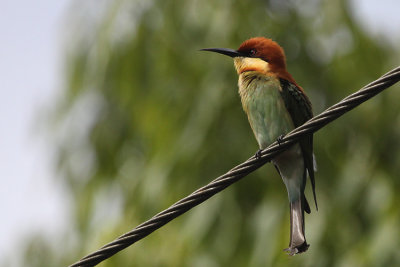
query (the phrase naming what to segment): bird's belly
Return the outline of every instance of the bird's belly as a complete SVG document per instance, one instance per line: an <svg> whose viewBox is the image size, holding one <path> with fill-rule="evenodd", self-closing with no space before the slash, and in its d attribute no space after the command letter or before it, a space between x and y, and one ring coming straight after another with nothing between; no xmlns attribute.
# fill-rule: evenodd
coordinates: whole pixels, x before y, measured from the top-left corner
<svg viewBox="0 0 400 267"><path fill-rule="evenodd" d="M249 121L260 148L265 148L273 142L276 141L279 136L287 133L294 128L293 122L281 96L279 89L279 85L271 82L271 84L267 86L257 86L254 91L250 92L244 104L245 105Z"/></svg>

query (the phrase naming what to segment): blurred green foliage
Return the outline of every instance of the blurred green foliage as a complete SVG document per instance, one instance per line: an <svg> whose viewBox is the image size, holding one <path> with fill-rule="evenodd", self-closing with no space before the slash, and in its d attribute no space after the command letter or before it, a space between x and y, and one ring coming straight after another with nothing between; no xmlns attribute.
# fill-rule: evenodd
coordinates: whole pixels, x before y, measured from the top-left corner
<svg viewBox="0 0 400 267"><path fill-rule="evenodd" d="M63 244L48 244L43 241L33 241L26 253L27 264L34 266L68 265L132 228L252 155L258 149L237 95L237 76L229 58L197 51L206 47L222 47L237 48L243 40L256 36L270 37L282 45L287 53L288 69L310 97L316 114L396 66L400 55L383 39L370 37L354 19L353 8L348 1L315 0L311 1L249 1L175 0L133 1L113 0L85 6L76 5L71 18L65 94L59 103L54 125L57 138L58 170L71 195L72 207L71 229ZM378 96L316 133L314 145L318 163L317 194L320 209L306 216L306 235L311 247L307 253L291 258L282 251L289 243L289 209L285 187L274 169L267 165L134 245L104 262L101 266L400 266L400 193L400 124L399 85ZM311 198L309 187L306 194Z"/></svg>

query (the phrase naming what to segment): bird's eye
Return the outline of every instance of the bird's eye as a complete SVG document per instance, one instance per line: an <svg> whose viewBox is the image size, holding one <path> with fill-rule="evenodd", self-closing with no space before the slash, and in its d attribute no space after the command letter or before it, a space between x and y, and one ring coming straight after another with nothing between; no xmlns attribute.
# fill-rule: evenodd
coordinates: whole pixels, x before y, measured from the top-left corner
<svg viewBox="0 0 400 267"><path fill-rule="evenodd" d="M256 54L256 50L255 49L251 49L249 52L250 56L254 56Z"/></svg>

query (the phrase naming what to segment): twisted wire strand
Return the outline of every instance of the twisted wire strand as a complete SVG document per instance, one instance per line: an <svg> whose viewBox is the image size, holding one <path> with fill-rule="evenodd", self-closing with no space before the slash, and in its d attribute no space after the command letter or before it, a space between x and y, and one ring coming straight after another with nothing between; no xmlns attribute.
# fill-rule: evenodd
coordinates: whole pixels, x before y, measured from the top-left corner
<svg viewBox="0 0 400 267"><path fill-rule="evenodd" d="M381 77L365 86L324 111L290 132L286 135L278 142L273 143L261 152L261 157L257 159L254 155L244 162L236 166L226 173L215 179L208 184L198 189L186 197L178 201L174 204L136 227L131 231L122 235L113 241L105 245L98 250L86 256L74 264L69 267L86 266L94 266L148 235L182 214L201 203L262 166L283 151L296 142L305 135L314 133L329 123L391 86L400 80L400 66L385 74Z"/></svg>

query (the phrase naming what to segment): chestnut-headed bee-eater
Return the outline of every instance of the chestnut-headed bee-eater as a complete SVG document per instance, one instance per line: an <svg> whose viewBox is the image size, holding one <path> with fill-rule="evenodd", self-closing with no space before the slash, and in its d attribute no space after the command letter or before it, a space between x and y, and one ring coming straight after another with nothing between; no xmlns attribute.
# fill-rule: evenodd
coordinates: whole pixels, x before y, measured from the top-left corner
<svg viewBox="0 0 400 267"><path fill-rule="evenodd" d="M239 77L238 84L240 96L243 108L248 117L249 122L260 148L255 156L260 156L260 151L296 127L301 125L313 116L311 104L304 92L286 69L286 61L283 49L275 42L270 39L257 37L244 41L237 50L221 48L210 48L201 50L214 52L233 57L235 67ZM304 194L307 172L311 181L315 203L317 208L315 193L313 146L313 135L307 135L297 143L275 157L272 161L287 188L290 205L290 225L291 229L289 246L286 250L290 255L305 252L309 246L305 240L304 211L310 214L310 207Z"/></svg>

